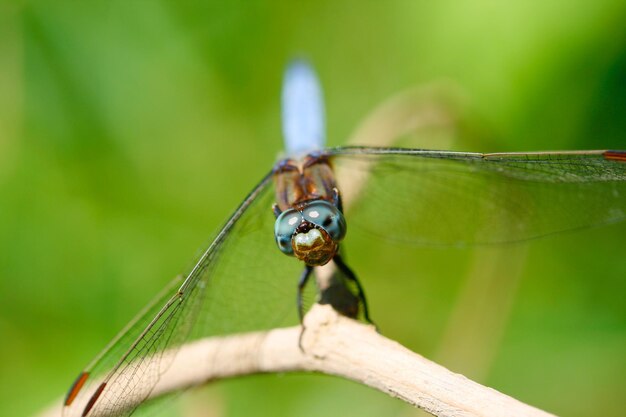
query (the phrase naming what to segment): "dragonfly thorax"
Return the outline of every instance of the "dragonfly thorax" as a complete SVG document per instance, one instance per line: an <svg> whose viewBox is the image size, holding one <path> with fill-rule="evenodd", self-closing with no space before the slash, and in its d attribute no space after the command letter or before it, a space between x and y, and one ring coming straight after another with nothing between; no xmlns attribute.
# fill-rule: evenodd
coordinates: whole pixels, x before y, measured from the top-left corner
<svg viewBox="0 0 626 417"><path fill-rule="evenodd" d="M324 155L314 153L306 156L302 160L285 159L278 162L273 169L275 186L276 202L277 206L283 211L304 203L310 200L323 199L332 203L335 197L336 184L332 167L328 158Z"/></svg>

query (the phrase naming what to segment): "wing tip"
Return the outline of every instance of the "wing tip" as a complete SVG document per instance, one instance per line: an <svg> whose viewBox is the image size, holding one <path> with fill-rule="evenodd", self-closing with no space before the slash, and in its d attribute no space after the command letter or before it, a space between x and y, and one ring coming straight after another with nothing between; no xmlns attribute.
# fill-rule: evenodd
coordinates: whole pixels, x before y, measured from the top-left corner
<svg viewBox="0 0 626 417"><path fill-rule="evenodd" d="M88 402L83 411L81 415L81 417L86 417L87 415L91 410L102 393L107 384L108 383L104 382L99 385L97 389L91 397Z"/></svg>
<svg viewBox="0 0 626 417"><path fill-rule="evenodd" d="M608 150L603 153L603 157L607 160L622 162L626 162L626 151L612 150Z"/></svg>
<svg viewBox="0 0 626 417"><path fill-rule="evenodd" d="M82 371L78 376L73 383L67 393L64 402L64 406L70 406L73 402L84 385L89 376L89 372Z"/></svg>

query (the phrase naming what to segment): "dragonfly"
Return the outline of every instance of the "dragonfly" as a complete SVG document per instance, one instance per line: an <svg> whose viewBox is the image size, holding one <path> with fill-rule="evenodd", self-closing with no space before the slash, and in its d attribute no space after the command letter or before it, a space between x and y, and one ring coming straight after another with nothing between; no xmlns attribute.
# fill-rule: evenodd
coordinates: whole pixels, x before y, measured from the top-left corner
<svg viewBox="0 0 626 417"><path fill-rule="evenodd" d="M304 311L302 293L312 274L322 265L334 265L338 275L353 285L349 303L332 305L342 314L371 321L362 284L344 259L342 248L349 226L375 239L418 245L468 245L516 242L571 230L617 223L626 220L626 151L610 150L514 153L478 153L383 147L350 146L325 148L325 118L321 86L313 68L303 60L288 65L283 82L282 101L283 134L287 153L261 180L244 199L187 273L177 277L112 340L77 377L64 399L63 416L129 415L146 402L158 381L172 363L172 351L193 340L272 328L280 324L302 322ZM341 184L353 184L358 177L362 191L353 197L348 211L345 207ZM296 307L291 300L286 311L283 307L290 293L296 295Z"/></svg>

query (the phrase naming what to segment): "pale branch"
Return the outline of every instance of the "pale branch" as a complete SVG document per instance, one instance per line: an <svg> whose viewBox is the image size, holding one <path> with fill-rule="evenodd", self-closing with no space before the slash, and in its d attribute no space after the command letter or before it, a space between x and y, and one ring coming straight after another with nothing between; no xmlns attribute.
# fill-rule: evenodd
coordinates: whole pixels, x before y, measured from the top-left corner
<svg viewBox="0 0 626 417"><path fill-rule="evenodd" d="M339 315L328 305L314 305L305 318L305 331L302 336L302 351L299 346L301 326L221 337L202 339L182 346L178 351L173 363L162 376L150 396L155 397L212 381L232 377L260 373L293 372L316 372L343 377L371 387L423 409L436 416L448 417L471 416L544 417L553 415L528 405L488 387L483 386L426 359L376 332L373 326L364 324ZM61 406L57 406L40 415L48 417L60 416ZM84 404L77 403L72 406L83 408Z"/></svg>

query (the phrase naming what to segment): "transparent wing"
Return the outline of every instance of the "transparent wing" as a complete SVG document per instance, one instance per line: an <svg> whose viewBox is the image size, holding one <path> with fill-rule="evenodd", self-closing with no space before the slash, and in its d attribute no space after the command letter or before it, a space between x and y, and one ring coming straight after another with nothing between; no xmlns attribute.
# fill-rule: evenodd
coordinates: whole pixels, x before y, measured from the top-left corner
<svg viewBox="0 0 626 417"><path fill-rule="evenodd" d="M328 150L338 171L338 184L348 202L347 220L351 231L364 231L373 236L421 245L456 245L501 243L519 241L569 230L622 221L626 219L626 153L618 151L585 151L575 152L486 154L383 148L345 147Z"/></svg>
<svg viewBox="0 0 626 417"><path fill-rule="evenodd" d="M177 347L190 340L203 337L266 329L298 321L294 299L298 277L302 267L297 260L281 255L275 246L273 232L271 174L268 174L241 204L191 271L185 278L177 277L79 376L67 397L63 416L106 415L128 415L147 398L163 373L173 361Z"/></svg>
<svg viewBox="0 0 626 417"><path fill-rule="evenodd" d="M601 151L539 154L481 154L374 148L339 148L326 151L341 170L338 180L345 198L352 201L348 215L350 229L363 230L382 238L427 244L495 243L521 240L566 230L621 221L626 218L626 153ZM125 329L80 375L68 395L63 415L127 415L150 394L161 375L171 364L177 347L190 340L202 337L270 328L287 323L297 323L296 310L292 304L297 278L302 267L296 260L279 254L273 241L273 218L270 209L273 198L269 173L239 207L189 274L178 278Z"/></svg>

